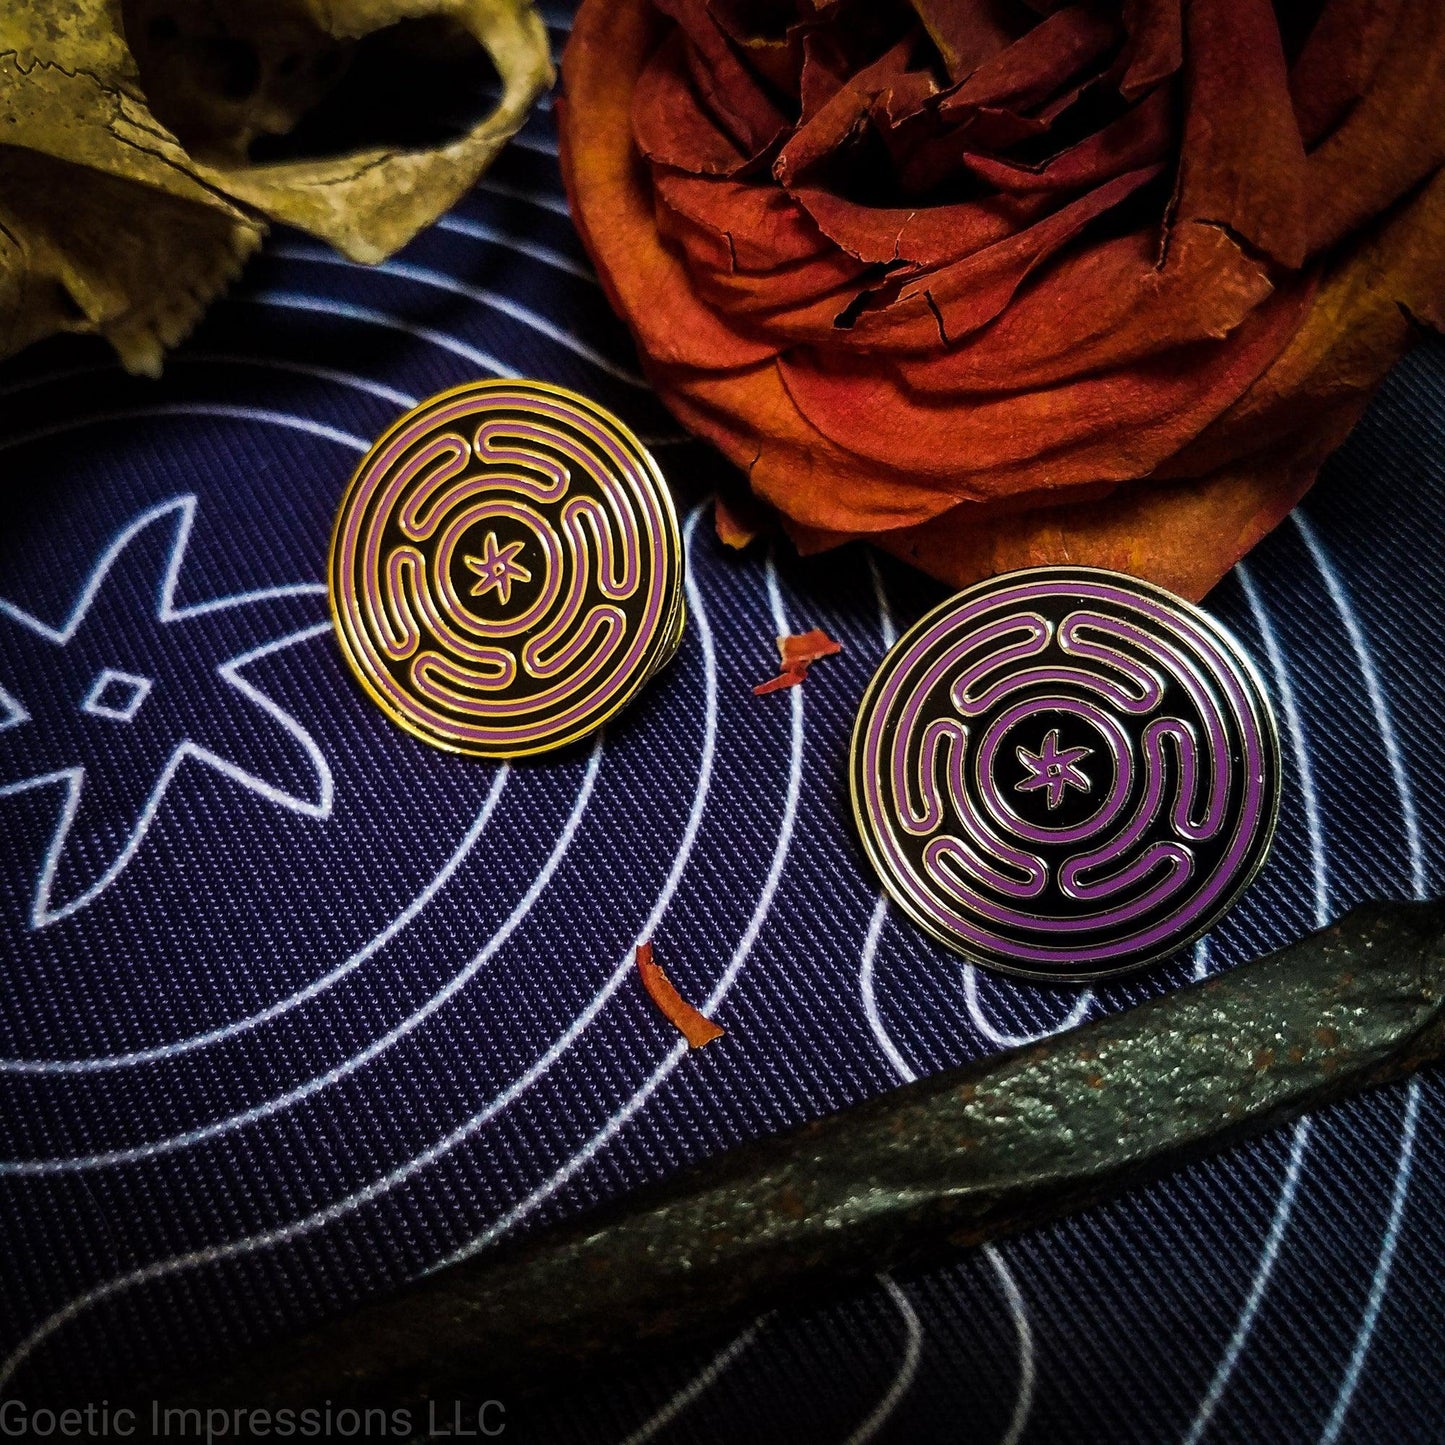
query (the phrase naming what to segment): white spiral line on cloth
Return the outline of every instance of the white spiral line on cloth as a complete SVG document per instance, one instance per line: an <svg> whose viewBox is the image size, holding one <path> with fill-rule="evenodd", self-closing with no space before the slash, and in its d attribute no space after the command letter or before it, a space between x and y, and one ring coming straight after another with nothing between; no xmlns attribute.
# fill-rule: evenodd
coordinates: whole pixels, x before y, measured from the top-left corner
<svg viewBox="0 0 1445 1445"><path fill-rule="evenodd" d="M521 379L521 374L489 353L483 352L447 334L371 308L302 293L265 288L248 294L240 294L221 298L223 302L258 305L330 315L400 332L433 345L461 357L479 369L503 379ZM639 433L638 440L650 447L690 443L693 439L686 433L651 435ZM338 257L313 257L334 264L360 265Z"/></svg>
<svg viewBox="0 0 1445 1445"><path fill-rule="evenodd" d="M307 433L363 453L368 449L370 444L358 436L297 415L268 409L219 402L189 401L150 404L124 409L106 410L51 425L29 432L0 439L0 452L38 440L43 440L83 426L152 417L173 416L205 416L236 420L257 421ZM321 584L306 584L314 590L324 590Z"/></svg>
<svg viewBox="0 0 1445 1445"><path fill-rule="evenodd" d="M1281 645L1247 565L1240 561L1234 571L1261 636L1285 720L1301 790L1313 872L1314 926L1321 929L1329 922L1329 896L1323 826L1301 714ZM1184 1439L1184 1445L1198 1445L1217 1408L1244 1348L1274 1269L1295 1204L1303 1159L1310 1137L1312 1122L1307 1115L1295 1125L1289 1162L1274 1213L1249 1292L1230 1339Z"/></svg>
<svg viewBox="0 0 1445 1445"><path fill-rule="evenodd" d="M317 997L376 954L415 920L456 873L489 825L511 771L505 763L499 768L479 811L447 861L419 893L372 938L326 974L262 1010L207 1031L162 1045L115 1054L83 1059L30 1060L0 1058L0 1073L51 1075L67 1075L113 1070L176 1057L223 1041L260 1026ZM0 1160L0 1173L6 1172L7 1164Z"/></svg>
<svg viewBox="0 0 1445 1445"><path fill-rule="evenodd" d="M888 896L881 892L875 904L863 945L859 979L859 988L867 1020L876 1042L896 1074L906 1081L912 1081L917 1075L898 1048L882 1019L877 1004L875 989L875 969L878 946L888 913Z"/></svg>
<svg viewBox="0 0 1445 1445"><path fill-rule="evenodd" d="M1196 981L1205 979L1209 972L1209 955L1208 936L1199 939L1194 946L1193 953L1191 976Z"/></svg>
<svg viewBox="0 0 1445 1445"><path fill-rule="evenodd" d="M1397 791L1410 866L1413 897L1424 902L1428 895L1423 842L1419 828L1415 800L1387 699L1356 608L1325 547L1301 510L1296 509L1292 516L1342 622L1358 664ZM1391 1205L1370 1290L1344 1377L1320 1438L1320 1445L1335 1445L1363 1371L1383 1303L1403 1221L1413 1161L1420 1092L1417 1078L1411 1077L1406 1087L1406 1100Z"/></svg>
<svg viewBox="0 0 1445 1445"><path fill-rule="evenodd" d="M557 140L546 135L519 131L512 136L510 143L522 149L555 158L560 154Z"/></svg>
<svg viewBox="0 0 1445 1445"><path fill-rule="evenodd" d="M260 305L333 316L395 331L429 343L460 357L480 370L502 379L519 379L520 373L491 354L460 341L446 333L378 310L330 298L271 288L221 298L223 303Z"/></svg>
<svg viewBox="0 0 1445 1445"><path fill-rule="evenodd" d="M790 688L791 742L788 785L778 839L764 885L748 925L720 979L699 1011L711 1018L726 997L748 957L771 910L791 846L801 792L804 727L803 688ZM518 1224L594 1158L620 1132L690 1050L683 1039L671 1049L651 1076L585 1145L547 1181L443 1262L447 1265L471 1257ZM770 556L766 573L768 595L778 635L784 635L791 629L783 607L773 560ZM637 942L648 940L661 919L671 895L660 900ZM634 967L631 953L624 960L604 991L609 994Z"/></svg>
<svg viewBox="0 0 1445 1445"><path fill-rule="evenodd" d="M1427 882L1423 844L1414 797L1387 699L1356 609L1345 585L1313 527L1301 510L1295 509L1292 518L1319 572L1327 592L1341 619L1359 667L1398 795L1409 861L1413 895L1420 900L1427 898Z"/></svg>
<svg viewBox="0 0 1445 1445"><path fill-rule="evenodd" d="M272 357L192 350L172 355L167 365L214 364L250 366L302 375L365 392L403 409L409 409L417 405L417 397L375 380L336 368Z"/></svg>
<svg viewBox="0 0 1445 1445"><path fill-rule="evenodd" d="M622 1441L620 1445L644 1445L657 1436L719 1379L722 1375L751 1344L760 1331L767 1317L763 1316L743 1330L725 1346L692 1378Z"/></svg>
<svg viewBox="0 0 1445 1445"><path fill-rule="evenodd" d="M903 1321L906 1333L903 1358L890 1388L866 1418L847 1438L845 1445L867 1445L890 1418L913 1384L922 1355L923 1327L916 1310L904 1292L891 1277L884 1274L879 1279Z"/></svg>
<svg viewBox="0 0 1445 1445"><path fill-rule="evenodd" d="M607 987L561 1038L524 1074L480 1110L436 1143L364 1188L302 1219L244 1238L187 1252L125 1273L80 1294L39 1323L0 1364L0 1399L29 1356L55 1333L94 1306L129 1289L193 1269L292 1242L350 1214L399 1187L487 1125L549 1069L598 1012L633 959L630 953ZM697 786L684 835L653 916L659 918L678 887L696 840L709 793L717 730L717 675L715 651L706 609L689 568L684 573L691 617L696 621L703 652L705 687L704 739ZM512 932L546 886L543 880L521 901L503 929ZM684 542L688 552L701 507L694 509L684 530ZM639 942L647 939L651 927L639 935Z"/></svg>
<svg viewBox="0 0 1445 1445"><path fill-rule="evenodd" d="M439 218L435 224L438 229L496 245L582 279L594 287L600 286L594 272L585 263L538 242L503 231L471 218L452 213Z"/></svg>
<svg viewBox="0 0 1445 1445"><path fill-rule="evenodd" d="M1375 1271L1364 1312L1348 1365L1333 1407L1320 1438L1320 1445L1333 1445L1338 1438L1360 1379L1383 1303L1403 1220L1412 1165L1419 1103L1419 1082L1412 1077L1407 1086L1400 1149L1389 1214Z"/></svg>
<svg viewBox="0 0 1445 1445"><path fill-rule="evenodd" d="M1275 1265L1292 1212L1300 1178L1302 1165L1312 1126L1311 1117L1305 1116L1294 1129L1289 1159L1281 1192L1250 1290L1232 1336L1185 1438L1185 1445L1197 1445L1219 1404L1245 1344Z"/></svg>
<svg viewBox="0 0 1445 1445"><path fill-rule="evenodd" d="M561 864L578 831L599 774L603 748L601 735L590 754L585 774L567 821L542 869L508 919L479 952L409 1016L351 1057L284 1093L225 1118L157 1141L83 1156L17 1161L0 1161L0 1176L28 1177L68 1173L129 1164L188 1149L290 1109L330 1087L370 1063L416 1029L455 996L498 952L524 919Z"/></svg>
<svg viewBox="0 0 1445 1445"><path fill-rule="evenodd" d="M339 369L265 356L249 356L237 353L186 351L173 354L167 360L167 366L198 364L222 364L250 366L265 370L277 370L308 376L364 391L405 409L416 406L418 398L381 383ZM56 382L84 376L122 372L119 361L108 361L61 368L29 376L21 381L0 387L0 396L12 395Z"/></svg>
<svg viewBox="0 0 1445 1445"><path fill-rule="evenodd" d="M876 955L888 912L888 894L880 890L865 937L860 968L859 987L866 1017L875 1039L896 1073L907 1082L917 1077L893 1040L881 1018L876 1000L875 985ZM898 634L882 577L875 558L870 553L868 561L871 580L878 608L881 639L885 653L896 643Z"/></svg>
<svg viewBox="0 0 1445 1445"><path fill-rule="evenodd" d="M1030 1417L1036 1385L1036 1353L1026 1305L1021 1292L1001 1253L994 1244L987 1243L981 1249L994 1270L1007 1300L1017 1330L1017 1351L1020 1362L1020 1376L1014 1411L1007 1430L998 1445L1018 1445Z"/></svg>
<svg viewBox="0 0 1445 1445"><path fill-rule="evenodd" d="M648 384L634 372L601 353L575 335L501 293L473 285L436 270L401 260L389 260L366 266L338 253L285 243L270 247L266 254L277 259L366 271L389 276L438 289L462 297L525 326L570 351L606 374L631 386L646 389Z"/></svg>
<svg viewBox="0 0 1445 1445"><path fill-rule="evenodd" d="M489 175L484 175L473 188L508 199L520 201L550 212L571 221L570 209L564 196L549 192L511 185L497 180Z"/></svg>
<svg viewBox="0 0 1445 1445"><path fill-rule="evenodd" d="M1301 790L1306 830L1310 843L1315 928L1324 928L1329 921L1330 897L1327 873L1326 841L1321 811L1300 708L1280 641L1248 567L1240 561L1236 564L1235 573L1260 633L1289 734Z"/></svg>
<svg viewBox="0 0 1445 1445"><path fill-rule="evenodd" d="M1005 1047L1015 1047L1030 1044L1077 1027L1088 1016L1094 997L1091 987L1083 989L1067 1014L1056 1024L1032 1033L1014 1034L1001 1029L992 1024L984 1014L978 995L977 968L973 963L964 963L964 988L968 1011L979 1031L992 1042Z"/></svg>

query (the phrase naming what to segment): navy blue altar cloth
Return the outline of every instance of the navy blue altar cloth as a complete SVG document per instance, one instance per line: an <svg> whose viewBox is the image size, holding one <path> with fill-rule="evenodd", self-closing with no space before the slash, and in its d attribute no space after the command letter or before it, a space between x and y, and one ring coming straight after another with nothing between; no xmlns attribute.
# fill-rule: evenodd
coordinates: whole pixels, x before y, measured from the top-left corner
<svg viewBox="0 0 1445 1445"><path fill-rule="evenodd" d="M545 106L470 197L389 265L364 270L305 238L280 233L155 383L126 378L99 344L48 343L0 367L0 1342L6 1395L88 1398L88 1383L199 1359L299 1325L491 1240L566 1218L716 1151L1231 965L1295 938L1365 898L1439 895L1445 886L1445 560L1445 344L1425 343L1397 371L1303 507L1208 599L1257 659L1281 711L1287 781L1272 861L1239 907L1202 945L1138 980L1085 993L1020 984L963 966L882 905L850 831L843 762L854 706L889 637L938 598L941 589L859 548L815 562L722 552L704 505L723 463L684 436L644 384L568 221ZM1089 1213L805 1316L773 1316L694 1358L633 1367L548 1406L528 1438L559 1442L1437 1441L1445 1437L1445 1085L1432 1072L1333 1109ZM324 555L340 489L370 437L411 401L464 379L507 373L549 378L598 398L654 445L687 517L692 622L678 660L600 743L545 765L503 769L434 751L391 725L347 676L325 620ZM714 1004L726 1041L687 1056L627 972L634 941L647 935L686 997ZM845 645L798 689L755 699L779 634L818 625Z"/></svg>

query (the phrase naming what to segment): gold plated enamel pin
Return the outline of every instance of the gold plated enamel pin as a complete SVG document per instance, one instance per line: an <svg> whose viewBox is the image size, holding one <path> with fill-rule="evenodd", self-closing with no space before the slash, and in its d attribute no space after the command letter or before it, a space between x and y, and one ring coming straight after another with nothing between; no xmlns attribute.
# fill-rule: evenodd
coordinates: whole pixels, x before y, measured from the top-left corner
<svg viewBox="0 0 1445 1445"><path fill-rule="evenodd" d="M563 388L535 381L496 380L467 384L434 396L399 418L370 448L345 491L333 536L328 571L332 617L347 662L367 692L398 724L439 747L491 758L519 758L560 748L586 736L617 714L676 652L685 628L682 545L672 501L656 462L628 428L601 407Z"/></svg>

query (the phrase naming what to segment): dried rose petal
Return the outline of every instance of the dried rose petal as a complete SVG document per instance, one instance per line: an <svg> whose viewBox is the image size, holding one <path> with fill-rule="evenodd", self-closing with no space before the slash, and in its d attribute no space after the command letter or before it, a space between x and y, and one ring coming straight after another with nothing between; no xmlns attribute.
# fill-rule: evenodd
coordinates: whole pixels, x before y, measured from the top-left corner
<svg viewBox="0 0 1445 1445"><path fill-rule="evenodd" d="M723 544L733 550L744 550L760 535L765 523L761 508L752 499L732 500L718 496L714 502L714 523L716 535Z"/></svg>
<svg viewBox="0 0 1445 1445"><path fill-rule="evenodd" d="M841 651L841 645L819 629L812 629L808 633L778 637L777 643L783 669L779 675L753 688L754 695L763 695L800 684L804 679L811 664L825 657L835 655Z"/></svg>
<svg viewBox="0 0 1445 1445"><path fill-rule="evenodd" d="M690 1048L697 1049L723 1035L725 1030L684 1000L659 965L654 962L652 942L639 943L636 952L637 968L647 993L661 1013L684 1035Z"/></svg>

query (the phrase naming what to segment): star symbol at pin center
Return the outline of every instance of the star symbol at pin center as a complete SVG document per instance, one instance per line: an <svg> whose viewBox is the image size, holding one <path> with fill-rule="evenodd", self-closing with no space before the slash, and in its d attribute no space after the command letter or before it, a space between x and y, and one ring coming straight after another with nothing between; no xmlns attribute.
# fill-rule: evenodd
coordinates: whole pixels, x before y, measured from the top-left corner
<svg viewBox="0 0 1445 1445"><path fill-rule="evenodd" d="M1014 785L1016 791L1025 792L1047 789L1047 806L1052 811L1062 803L1067 787L1073 787L1087 794L1091 787L1091 780L1078 766L1079 761L1092 753L1093 749L1081 746L1061 750L1059 746L1059 729L1050 729L1044 738L1038 753L1031 752L1022 746L1016 747L1016 755L1027 771L1026 777Z"/></svg>
<svg viewBox="0 0 1445 1445"><path fill-rule="evenodd" d="M471 596L480 596L495 589L503 606L509 605L511 589L514 582L526 582L531 580L531 571L517 560L517 555L525 544L521 539L500 547L495 533L488 533L484 538L482 557L466 555L463 559L467 567L478 575L479 580L471 589Z"/></svg>

